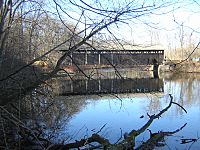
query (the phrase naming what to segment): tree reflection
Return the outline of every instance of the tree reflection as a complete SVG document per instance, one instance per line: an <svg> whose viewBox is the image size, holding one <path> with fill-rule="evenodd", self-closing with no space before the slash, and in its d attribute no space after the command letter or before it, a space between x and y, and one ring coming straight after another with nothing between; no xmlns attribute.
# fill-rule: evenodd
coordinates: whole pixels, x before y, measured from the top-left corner
<svg viewBox="0 0 200 150"><path fill-rule="evenodd" d="M185 107L190 107L194 105L198 105L200 104L199 97L200 92L199 90L200 86L199 81L200 83L200 78L199 74L186 74L182 73L182 74L171 75L167 78L165 78L165 82L166 80L168 84L166 86L167 89L173 89L172 92L173 90L172 94L174 95L174 100L178 103ZM179 114L183 114L182 110L177 108L177 113ZM165 91L168 92L170 91Z"/></svg>
<svg viewBox="0 0 200 150"><path fill-rule="evenodd" d="M20 147L31 145L33 141L36 141L39 146L41 146L41 142L40 139L45 139L45 141L53 141L57 140L57 142L61 142L67 139L67 134L61 137L64 139L59 139L60 134L61 130L65 130L66 124L71 118L75 114L81 110L86 104L85 100L79 99L75 100L71 98L66 99L62 97L57 98L53 93L51 93L52 89L45 84L40 87L34 90L20 101L11 103L5 106L1 106L1 123L3 128L0 131L2 133L0 137L5 140L0 142L0 146L7 148L12 149L16 147L17 144ZM20 145L23 143L24 145Z"/></svg>

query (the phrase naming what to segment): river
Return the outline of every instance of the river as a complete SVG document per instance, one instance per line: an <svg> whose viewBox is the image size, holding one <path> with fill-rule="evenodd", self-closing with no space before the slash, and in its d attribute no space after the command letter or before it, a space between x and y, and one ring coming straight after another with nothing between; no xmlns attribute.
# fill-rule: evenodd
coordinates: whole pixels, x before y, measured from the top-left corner
<svg viewBox="0 0 200 150"><path fill-rule="evenodd" d="M155 149L200 149L200 143L199 136L200 130L199 126L200 122L200 74L181 74L177 75L165 74L158 78L154 78L150 75L145 77L141 76L136 78L127 78L121 79L114 77L110 77L110 79L102 78L95 78L90 81L83 79L70 80L63 77L58 77L53 79L46 84L32 91L31 95L27 95L22 105L32 118L22 120L31 127L35 121L43 132L43 136L54 143L62 143L66 144L84 138L90 137L93 133L97 133L103 137L109 140L110 143L115 143L123 139L123 135L135 129L136 130L142 127L149 119L149 115L157 114L170 103L169 93L173 96L173 101L181 105L185 109L183 109L177 105L172 105L169 110L162 115L159 119L154 120L147 130L136 137L135 143L135 147L137 147L150 138L150 129L153 133L162 131L165 132L171 132L176 130L183 126L186 122L188 124L180 131L170 136L166 136ZM123 75L128 75L123 73Z"/></svg>

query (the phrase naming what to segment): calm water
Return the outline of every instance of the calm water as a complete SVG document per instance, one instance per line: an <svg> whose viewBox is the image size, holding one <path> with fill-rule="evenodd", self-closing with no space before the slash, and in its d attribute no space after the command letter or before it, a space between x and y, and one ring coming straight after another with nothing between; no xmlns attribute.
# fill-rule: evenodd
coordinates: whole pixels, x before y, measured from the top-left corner
<svg viewBox="0 0 200 150"><path fill-rule="evenodd" d="M129 132L134 129L136 130L143 126L148 120L147 114L156 114L166 106L169 104L170 99L168 94L172 94L174 101L180 104L186 109L188 113L185 113L181 108L176 105L174 105L160 118L154 121L149 128L152 132L165 131L174 131L187 123L187 125L179 132L171 136L166 137L163 143L166 145L157 149L200 149L200 140L194 143L190 142L186 144L181 144L181 139L198 139L200 136L200 130L199 126L200 122L200 75L186 75L178 76L165 76L158 79L149 79L149 84L145 81L146 84L144 88L153 90L146 90L145 95L141 89L135 93L126 92L122 90L121 94L114 95L110 94L102 94L102 93L94 95L90 92L89 95L66 96L65 92L62 94L64 90L55 97L56 103L50 110L52 116L47 119L45 124L49 127L46 133L54 135L52 139L53 141L58 142L65 141L65 143L73 142L82 138L86 138L99 131L99 134L108 139L112 143L116 143L125 132ZM149 134L148 130L136 138L136 147L148 139L150 134ZM158 80L152 83L150 80ZM141 87L140 85L133 88ZM85 84L82 84L85 88ZM156 86L158 90L155 90Z"/></svg>

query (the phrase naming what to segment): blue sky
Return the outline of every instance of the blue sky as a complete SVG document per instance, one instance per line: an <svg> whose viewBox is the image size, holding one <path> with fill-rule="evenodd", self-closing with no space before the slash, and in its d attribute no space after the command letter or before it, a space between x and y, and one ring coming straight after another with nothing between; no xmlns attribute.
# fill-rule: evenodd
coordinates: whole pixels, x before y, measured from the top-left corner
<svg viewBox="0 0 200 150"><path fill-rule="evenodd" d="M136 8L141 7L143 4L144 7L149 5L165 3L169 4L170 2L173 4L152 13L136 19L129 19L125 21L127 23L119 23L108 28L117 36L115 37L121 38L135 44L142 44L146 45L151 44L158 44L162 45L165 49L169 49L169 42L172 49L176 47L176 48L180 46L180 35L182 34L184 35L184 39L186 42L191 34L192 42L197 43L199 40L200 22L199 18L200 12L200 6L197 2L189 0L136 0L132 1L128 0L84 0L82 1L96 8L101 8L111 10L116 10L123 7L131 2L131 7ZM62 4L62 8L66 10L69 15L79 20L82 12L80 8L75 7L70 4L69 0L65 0L65 4ZM90 11L84 11L85 17L82 17L81 21L88 21L86 23L97 22L103 18L103 16L93 13ZM71 22L76 23L76 21L70 19L67 15L63 14L63 18L67 19ZM86 6L78 0L71 0L71 1L80 5ZM85 28L84 24L79 23L79 28ZM108 34L108 32L104 30L104 33ZM57 3L62 2L58 0Z"/></svg>

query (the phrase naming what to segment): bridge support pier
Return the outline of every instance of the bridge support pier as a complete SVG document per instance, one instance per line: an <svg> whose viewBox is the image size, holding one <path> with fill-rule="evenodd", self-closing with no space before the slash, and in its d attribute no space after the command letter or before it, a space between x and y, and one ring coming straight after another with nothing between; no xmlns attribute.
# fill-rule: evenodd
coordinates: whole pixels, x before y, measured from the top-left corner
<svg viewBox="0 0 200 150"><path fill-rule="evenodd" d="M153 74L154 78L159 78L158 72L159 66L158 64L154 65L153 66Z"/></svg>
<svg viewBox="0 0 200 150"><path fill-rule="evenodd" d="M157 60L155 58L153 61L153 74L154 78L159 78L158 71L159 65Z"/></svg>

